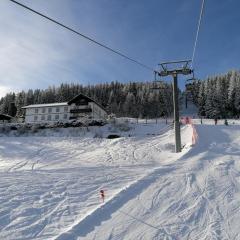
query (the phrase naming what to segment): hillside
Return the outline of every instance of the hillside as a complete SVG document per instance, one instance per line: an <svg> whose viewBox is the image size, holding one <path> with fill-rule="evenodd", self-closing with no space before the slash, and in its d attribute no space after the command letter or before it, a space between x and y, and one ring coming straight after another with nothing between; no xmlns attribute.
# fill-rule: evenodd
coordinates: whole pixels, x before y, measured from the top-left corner
<svg viewBox="0 0 240 240"><path fill-rule="evenodd" d="M125 197L128 201L122 202L120 195L121 206L116 206L115 201L101 210L102 216L98 212L88 220L98 219L95 222L95 228L91 225L87 232L82 230L86 227L82 222L71 231L71 236L86 237L83 239L239 239L238 220L240 216L240 212L239 205L240 201L239 182L239 172L240 168L239 159L239 126L230 127L207 125L209 126L197 126L197 130L199 134L199 141L198 145L174 162L166 165L162 165L153 172L138 182L138 186L132 187L134 192L128 191Z"/></svg>
<svg viewBox="0 0 240 240"><path fill-rule="evenodd" d="M1 197L0 232L0 239L238 239L239 203L240 199L239 190L239 134L240 126L235 124L228 126L220 125L216 126L206 120L204 125L195 124L199 137L197 145L191 147L192 128L186 125L182 129L182 142L184 146L182 153L177 154L173 152L173 130L169 129L163 124L132 124L131 137L124 137L116 139L94 138L90 135L79 137L0 137L0 191ZM103 204L98 194L100 189L104 189L106 193L106 198Z"/></svg>

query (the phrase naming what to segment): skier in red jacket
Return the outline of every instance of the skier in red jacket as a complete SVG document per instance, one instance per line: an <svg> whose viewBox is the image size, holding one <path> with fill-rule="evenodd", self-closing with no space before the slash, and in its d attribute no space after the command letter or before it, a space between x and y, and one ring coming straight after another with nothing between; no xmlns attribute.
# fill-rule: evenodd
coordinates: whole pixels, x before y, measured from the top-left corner
<svg viewBox="0 0 240 240"><path fill-rule="evenodd" d="M102 202L104 202L105 194L104 190L100 190L100 196L102 200Z"/></svg>

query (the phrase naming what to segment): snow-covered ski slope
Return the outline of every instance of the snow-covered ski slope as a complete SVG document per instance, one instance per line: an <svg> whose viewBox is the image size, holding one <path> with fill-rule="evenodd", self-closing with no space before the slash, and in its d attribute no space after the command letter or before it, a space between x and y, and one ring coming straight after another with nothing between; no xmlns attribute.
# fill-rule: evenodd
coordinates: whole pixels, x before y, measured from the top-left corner
<svg viewBox="0 0 240 240"><path fill-rule="evenodd" d="M158 129L154 124L146 126L139 124L135 131L147 128L139 134L132 132L133 137L125 137L113 140L87 137L70 137L66 138L52 137L0 137L0 239L110 239L156 239L240 239L239 229L240 211L240 126L235 124L229 126L219 125L215 126L210 123L205 125L195 125L200 139L195 147L190 147L192 134L191 126L183 126L182 131L183 152L178 154L173 153L173 130L161 131L165 126L159 124ZM101 203L99 196L99 189L107 190L105 202ZM152 135L151 128L161 135Z"/></svg>

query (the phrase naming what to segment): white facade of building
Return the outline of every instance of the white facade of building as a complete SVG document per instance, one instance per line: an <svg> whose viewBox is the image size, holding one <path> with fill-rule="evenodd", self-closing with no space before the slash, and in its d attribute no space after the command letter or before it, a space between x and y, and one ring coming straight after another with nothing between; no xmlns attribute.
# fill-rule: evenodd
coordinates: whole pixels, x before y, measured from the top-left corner
<svg viewBox="0 0 240 240"><path fill-rule="evenodd" d="M43 122L50 122L67 121L69 118L69 107L67 103L68 102L64 103L57 103L45 104L41 104L31 105L23 107L23 109L26 109L25 116L25 121L26 123Z"/></svg>
<svg viewBox="0 0 240 240"><path fill-rule="evenodd" d="M107 117L107 112L97 103L93 100L82 94L80 94L68 102L58 103L41 104L29 105L22 108L25 109L25 123L33 123L56 122L66 122L70 120L80 120L85 118L96 120L105 120Z"/></svg>

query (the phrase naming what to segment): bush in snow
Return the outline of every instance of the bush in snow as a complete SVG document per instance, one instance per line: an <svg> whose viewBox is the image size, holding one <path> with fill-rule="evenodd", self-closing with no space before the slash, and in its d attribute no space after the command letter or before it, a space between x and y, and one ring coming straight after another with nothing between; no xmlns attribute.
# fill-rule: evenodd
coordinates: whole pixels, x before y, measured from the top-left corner
<svg viewBox="0 0 240 240"><path fill-rule="evenodd" d="M85 125L81 122L79 121L75 121L71 123L71 127L81 127Z"/></svg>
<svg viewBox="0 0 240 240"><path fill-rule="evenodd" d="M88 125L89 126L103 126L107 123L101 120L93 120L89 122Z"/></svg>

